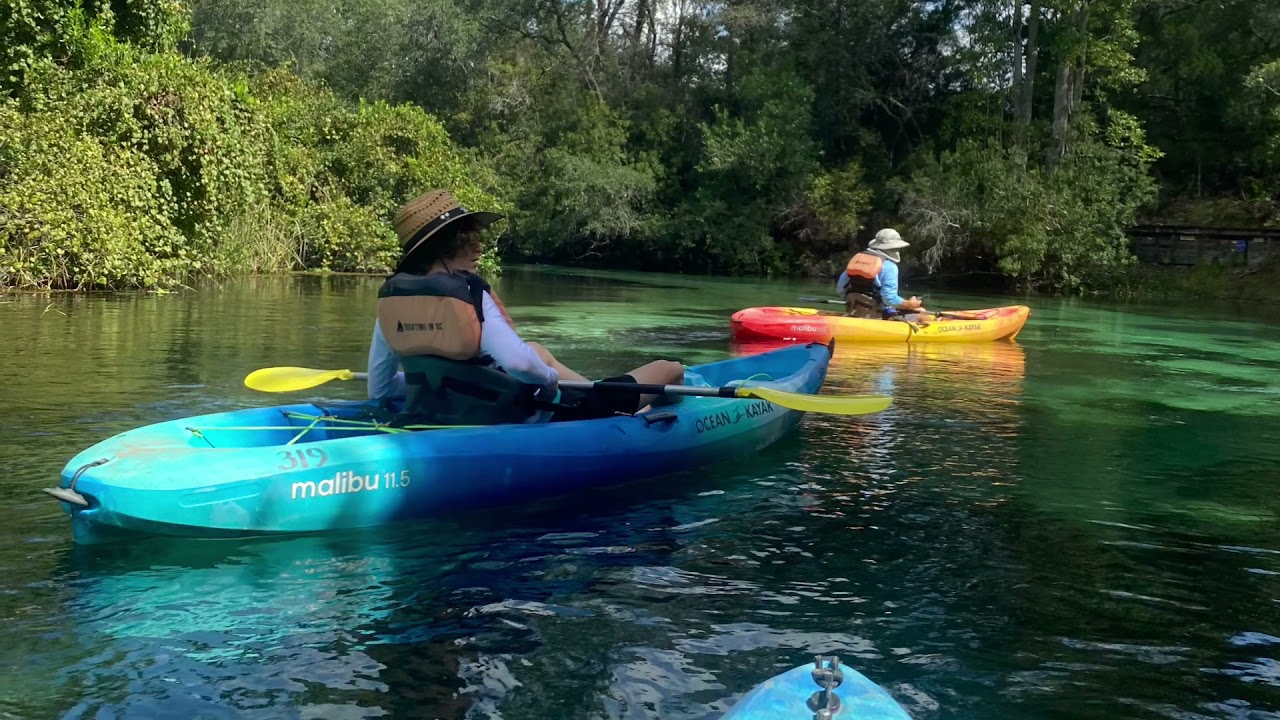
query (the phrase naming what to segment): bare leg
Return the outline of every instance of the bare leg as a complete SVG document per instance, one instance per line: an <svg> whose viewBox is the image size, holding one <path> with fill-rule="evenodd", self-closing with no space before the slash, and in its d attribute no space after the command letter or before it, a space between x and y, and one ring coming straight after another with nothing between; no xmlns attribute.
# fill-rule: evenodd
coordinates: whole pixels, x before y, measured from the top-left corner
<svg viewBox="0 0 1280 720"><path fill-rule="evenodd" d="M656 384L665 385L683 383L684 369L682 363L665 360L656 360L626 373L636 379L637 384ZM538 354L541 359L556 370L560 379L570 381L589 382L588 379L559 362L545 347L535 342L529 342L528 345ZM655 394L645 394L640 396L638 405L644 409L648 406L659 396Z"/></svg>
<svg viewBox="0 0 1280 720"><path fill-rule="evenodd" d="M588 381L588 379L575 371L569 368L556 359L547 349L538 343L534 342L529 342L528 344L542 360L556 370L560 380L583 382Z"/></svg>
<svg viewBox="0 0 1280 720"><path fill-rule="evenodd" d="M635 369L627 373L636 379L637 384L654 384L665 385L682 383L684 376L684 369L681 363L665 360L657 360ZM653 394L645 394L640 397L639 405L643 408L650 405L659 395Z"/></svg>

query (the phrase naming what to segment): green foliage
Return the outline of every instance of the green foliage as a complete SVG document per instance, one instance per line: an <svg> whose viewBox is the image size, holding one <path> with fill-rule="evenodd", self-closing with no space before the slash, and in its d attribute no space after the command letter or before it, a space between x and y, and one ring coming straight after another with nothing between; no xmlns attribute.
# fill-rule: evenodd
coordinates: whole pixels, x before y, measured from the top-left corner
<svg viewBox="0 0 1280 720"><path fill-rule="evenodd" d="M538 194L523 196L521 216L525 222L519 226L522 236L548 248L584 252L590 252L610 243L622 242L649 235L651 222L642 211L655 188L654 178L644 167L623 161L613 162L586 154L576 154L560 148L547 149L542 159L543 181L537 185Z"/></svg>
<svg viewBox="0 0 1280 720"><path fill-rule="evenodd" d="M6 0L0 10L0 89L12 92L22 89L26 72L45 57L61 60L75 54L71 51L89 24L143 48L158 50L172 49L189 31L190 12L181 0L15 0Z"/></svg>
<svg viewBox="0 0 1280 720"><path fill-rule="evenodd" d="M1264 126L1265 139L1265 163L1271 167L1280 166L1280 59L1260 65L1252 70L1246 80L1246 84L1258 102L1270 114L1271 122ZM1273 186L1269 195L1280 201L1280 189ZM1276 202L1275 209L1280 213L1280 202Z"/></svg>
<svg viewBox="0 0 1280 720"><path fill-rule="evenodd" d="M484 145L514 197L511 247L520 253L569 260L609 252L634 253L651 237L656 222L646 212L657 187L652 163L632 155L626 147L629 124L596 95L567 81L562 72L526 79L545 100L507 118L508 130Z"/></svg>
<svg viewBox="0 0 1280 720"><path fill-rule="evenodd" d="M847 261L849 251L857 246L856 238L863 228L862 221L873 200L872 188L865 182L861 165L855 159L839 167L821 172L815 176L803 198L783 215L774 233L790 239L784 247L786 254L784 261L826 275L835 273L837 264L842 268Z"/></svg>
<svg viewBox="0 0 1280 720"><path fill-rule="evenodd" d="M1018 146L1007 148L994 141L967 141L921 170L901 185L907 216L932 271L949 259L982 260L1022 283L1057 290L1097 289L1135 262L1122 229L1133 222L1139 209L1155 195L1155 185L1148 172L1149 153L1143 147L1134 153L1088 136L1075 143L1051 174L1040 170Z"/></svg>
<svg viewBox="0 0 1280 720"><path fill-rule="evenodd" d="M138 287L160 284L166 275L185 273L185 240L166 210L172 206L172 196L160 182L148 157L138 151L81 135L68 116L58 112L22 113L12 101L0 105L0 286L53 285L59 287L109 286Z"/></svg>
<svg viewBox="0 0 1280 720"><path fill-rule="evenodd" d="M462 203L502 212L507 210L506 206L480 187L473 176L483 171L454 148L444 127L435 119L416 107L408 105L393 105L381 101L371 104L363 104L354 115L349 131L333 144L326 165L336 184L354 201L389 215L407 200L428 187L450 188Z"/></svg>
<svg viewBox="0 0 1280 720"><path fill-rule="evenodd" d="M93 27L74 48L78 63L71 72L46 63L33 73L27 101L33 106L77 119L79 132L130 149L146 157L168 197L167 215L188 241L174 251L190 261L190 268L199 270L226 229L226 223L265 194L265 159L270 128L252 111L250 98L236 91L236 79L216 72L208 63L194 63L172 52L150 53L129 44L117 42Z"/></svg>
<svg viewBox="0 0 1280 720"><path fill-rule="evenodd" d="M1280 18L1275 4L1236 0L1048 0L1010 4L1004 0L805 0L544 2L479 0L194 0L190 17L179 0L10 0L0 18L0 81L14 104L0 133L0 170L20 179L3 188L7 284L147 285L189 273L312 267L333 270L380 270L396 250L386 222L400 202L427 187L451 187L469 204L505 212L502 250L526 258L670 270L770 273L812 270L868 239L867 217L881 225L911 219L935 269L994 269L1023 283L1066 290L1103 286L1131 262L1120 229L1141 211L1202 218L1204 211L1185 211L1188 196L1238 216L1273 218L1280 212L1280 67L1275 44ZM31 230L49 237L92 216L107 229L139 222L130 239L122 228L86 245L62 235L63 255L43 248ZM58 187L71 182L83 212L54 208ZM106 187L109 163L119 165L119 187ZM56 177L34 177L35 168L58 168ZM1165 191L1156 209L1153 177Z"/></svg>
<svg viewBox="0 0 1280 720"><path fill-rule="evenodd" d="M266 66L287 62L305 77L326 82L347 97L410 98L442 114L451 131L490 158L495 174L485 186L509 188L512 204L507 250L541 260L608 262L632 267L729 272L790 272L858 242L863 216L895 212L885 187L917 158L979 136L1021 137L1020 157L1042 143L1054 114L1053 81L1061 64L1079 65L1065 94L1071 138L1103 120L1099 141L1145 168L1142 123L1106 98L1144 78L1131 53L1135 42L1134 0L1046 1L1039 17L1042 46L1032 127L1009 133L1006 103L1011 53L1007 3L979 0L938 3L894 0L794 2L762 0L729 3L694 2L658 10L651 0L582 4L441 0L410 6L401 0L363 0L338 6L330 0L305 0L309 22L293 23L283 2L198 1L196 51ZM1038 239L1007 248L1006 268L1022 277L1062 274L1047 267L1071 255ZM1032 174L1031 188L1048 187L1050 175L1033 162L1009 166L1008 191ZM354 170L331 169L325 154L307 145L307 154L288 160L313 171L350 175ZM340 188L363 204L380 204L380 180L371 189ZM1072 149L1064 179L1091 153L1089 146ZM376 164L361 170L372 178L387 176ZM361 68L355 76L336 75L335 68ZM1025 199L1029 208L1050 202L1042 197ZM377 157L361 147L353 157Z"/></svg>
<svg viewBox="0 0 1280 720"><path fill-rule="evenodd" d="M363 103L354 109L319 84L303 81L287 71L277 70L261 75L255 80L261 112L274 131L273 163L275 190L281 200L295 206L345 197L388 217L407 199L429 187L449 187L463 203L506 211L506 207L481 185L492 185L492 176L455 148L440 122L416 107L383 102Z"/></svg>
<svg viewBox="0 0 1280 720"><path fill-rule="evenodd" d="M862 213L869 207L873 192L864 184L862 168L857 161L851 161L844 166L821 174L811 184L807 199L808 204L826 236L836 240L851 241L861 228L860 221Z"/></svg>
<svg viewBox="0 0 1280 720"><path fill-rule="evenodd" d="M743 79L736 98L740 110L734 114L723 107L717 108L712 120L699 126L704 146L695 169L698 188L677 212L673 234L685 236L687 245L707 258L700 269L734 272L776 272L787 255L774 241L772 231L786 212L802 201L818 169L816 145L811 138L809 108L813 93L797 76L785 69L761 67Z"/></svg>
<svg viewBox="0 0 1280 720"><path fill-rule="evenodd" d="M1148 79L1146 69L1136 64L1133 52L1141 37L1135 25L1135 10L1140 0L1102 0L1082 5L1088 17L1084 33L1073 38L1075 45L1071 52L1082 54L1087 61L1089 72L1097 89L1098 98L1109 92L1130 88Z"/></svg>
<svg viewBox="0 0 1280 720"><path fill-rule="evenodd" d="M15 116L20 122L4 126L19 132L4 138L9 175L19 196L0 205L14 213L4 229L10 268L5 284L71 286L149 286L196 271L211 270L210 257L228 222L265 193L263 167L267 127L253 118L222 77L173 53L150 53L112 39L102 24L92 24L63 39L79 62L75 69L62 68L46 58L29 66L26 75L27 87Z"/></svg>
<svg viewBox="0 0 1280 720"><path fill-rule="evenodd" d="M1225 0L1213 3L1183 3L1176 0L1149 0L1137 10L1137 28L1141 37L1135 59L1148 72L1145 82L1117 99L1127 111L1141 118L1153 143L1166 153L1155 167L1162 181L1169 204L1182 204L1183 198L1204 198L1210 201L1256 194L1257 185L1276 187L1280 166L1272 141L1280 135L1280 117L1270 112L1264 76L1257 71L1278 57L1274 39L1280 30L1280 5L1250 0Z"/></svg>
<svg viewBox="0 0 1280 720"><path fill-rule="evenodd" d="M1248 81L1250 87L1264 90L1273 102L1280 98L1280 59L1259 66L1251 72Z"/></svg>
<svg viewBox="0 0 1280 720"><path fill-rule="evenodd" d="M395 264L398 257L397 238L387 223L369 207L358 205L344 197L332 202L310 204L304 207L297 222L301 229L300 253L303 266L309 268L358 272L384 272Z"/></svg>
<svg viewBox="0 0 1280 720"><path fill-rule="evenodd" d="M262 2L258 0L194 0L191 46L196 53L260 68L286 67L304 77L323 83L347 99L373 95L391 97L402 78L405 37L403 32L414 6L403 0L365 0L357 3L334 0L290 0L286 2Z"/></svg>
<svg viewBox="0 0 1280 720"><path fill-rule="evenodd" d="M312 268L347 271L387 271L399 251L388 221L402 202L429 188L446 186L471 205L506 210L487 188L493 180L455 148L441 125L417 107L376 102L350 108L328 92L280 70L255 79L222 70L207 60L192 61L171 51L156 52L112 38L105 23L90 22L62 38L72 63L61 64L48 57L29 64L19 98L4 102L0 138L0 285L84 288L149 287L171 284L193 274Z"/></svg>
<svg viewBox="0 0 1280 720"><path fill-rule="evenodd" d="M423 3L404 0L295 0L268 3L261 0L194 0L191 48L197 54L243 64L258 69L285 67L306 78L320 83L347 101L362 98L415 99L440 117L461 112L481 54L489 39L483 20L466 3L443 0Z"/></svg>

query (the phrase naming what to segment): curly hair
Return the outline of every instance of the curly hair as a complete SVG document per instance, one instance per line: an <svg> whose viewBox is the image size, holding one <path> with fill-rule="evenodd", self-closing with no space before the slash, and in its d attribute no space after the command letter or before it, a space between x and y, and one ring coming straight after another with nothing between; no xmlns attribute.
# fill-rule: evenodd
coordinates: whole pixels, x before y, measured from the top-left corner
<svg viewBox="0 0 1280 720"><path fill-rule="evenodd" d="M423 274L437 261L456 257L474 245L483 245L483 237L474 223L458 222L455 227L446 228L440 231L439 235L424 243L402 260L399 267L402 272L417 274Z"/></svg>

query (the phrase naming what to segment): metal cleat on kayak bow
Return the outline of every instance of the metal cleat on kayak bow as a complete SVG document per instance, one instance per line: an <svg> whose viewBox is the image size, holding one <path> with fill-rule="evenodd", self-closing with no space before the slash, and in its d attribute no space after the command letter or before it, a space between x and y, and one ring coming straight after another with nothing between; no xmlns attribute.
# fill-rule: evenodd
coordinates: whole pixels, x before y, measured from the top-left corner
<svg viewBox="0 0 1280 720"><path fill-rule="evenodd" d="M814 720L912 720L909 714L882 688L853 668L841 664L838 656L813 655L809 662L774 676L757 685L739 700L724 716L725 720L772 720L808 718Z"/></svg>
<svg viewBox="0 0 1280 720"><path fill-rule="evenodd" d="M841 700L834 690L843 682L843 674L839 667L839 656L833 656L826 658L821 655L815 655L815 668L811 674L814 681L820 689L811 696L806 703L808 707L814 714L814 720L830 720L841 710ZM831 664L824 666L823 662L829 659Z"/></svg>

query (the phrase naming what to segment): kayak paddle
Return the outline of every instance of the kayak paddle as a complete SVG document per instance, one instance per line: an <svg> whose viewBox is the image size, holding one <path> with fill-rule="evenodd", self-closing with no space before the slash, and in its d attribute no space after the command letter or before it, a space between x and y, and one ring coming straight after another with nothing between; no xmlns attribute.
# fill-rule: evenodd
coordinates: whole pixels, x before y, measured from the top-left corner
<svg viewBox="0 0 1280 720"><path fill-rule="evenodd" d="M844 415L870 414L882 411L892 403L892 397L877 395L851 396L823 396L783 391L771 388L730 386L716 387L707 387L680 385L639 384L622 382L567 382L559 382L560 387L585 390L595 389L626 390L643 394L662 394L730 398L750 398L766 400L782 407L797 411Z"/></svg>
<svg viewBox="0 0 1280 720"><path fill-rule="evenodd" d="M327 383L333 380L362 380L367 378L367 373L357 373L350 370L322 370L300 367L284 366L260 369L252 372L244 379L245 385L251 389L266 392L289 392L307 389Z"/></svg>
<svg viewBox="0 0 1280 720"><path fill-rule="evenodd" d="M922 309L918 311L908 311L911 312L922 312L940 317L953 319L968 320L984 320L990 318L986 315L963 311L944 311L934 312ZM801 297L799 301L820 304L830 304L845 305L844 301L829 299L809 297Z"/></svg>
<svg viewBox="0 0 1280 720"><path fill-rule="evenodd" d="M721 387L706 387L679 385L659 385L611 382L578 382L564 381L559 383L560 387L580 390L603 389L636 392L642 394L659 394L735 398L751 398L765 400L782 407L797 411L844 415L870 414L885 410L893 402L891 397L882 395L842 396L831 395L821 396L783 391L771 388L727 386ZM367 373L346 370L324 370L296 367L276 367L256 370L245 378L245 385L252 389L265 392L287 392L308 389L335 380L361 380L367 378Z"/></svg>

